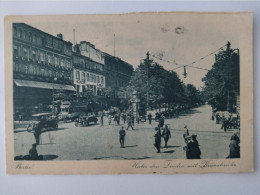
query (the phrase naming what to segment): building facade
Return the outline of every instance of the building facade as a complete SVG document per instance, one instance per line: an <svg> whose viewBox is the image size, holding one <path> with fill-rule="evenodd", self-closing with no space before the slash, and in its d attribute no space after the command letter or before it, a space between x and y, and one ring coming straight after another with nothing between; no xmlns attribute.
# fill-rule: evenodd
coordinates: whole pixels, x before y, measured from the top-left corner
<svg viewBox="0 0 260 195"><path fill-rule="evenodd" d="M73 55L73 65L74 69L73 72L74 84L77 94L88 91L92 91L94 95L101 95L102 91L106 86L106 81L104 71L104 65L100 59L102 55L103 54L99 51L95 51L93 47L90 50L88 46L87 42L82 42L79 44L75 45ZM88 53L85 48L88 48L87 51L91 51L91 53L94 56L93 54L100 56L100 58L96 58L94 62L94 60L90 58L90 52Z"/></svg>
<svg viewBox="0 0 260 195"><path fill-rule="evenodd" d="M117 57L115 57L106 53L104 53L104 60L106 80L106 86L111 88L114 96L117 97L117 93L120 87L122 87L127 86L127 85L130 80L134 69L133 70L133 66L124 61Z"/></svg>
<svg viewBox="0 0 260 195"><path fill-rule="evenodd" d="M23 117L30 117L33 113L49 111L54 104L53 97L53 93L57 90L61 90L72 94L76 90L73 86L73 77L72 54L72 43L63 40L62 34L58 34L56 37L26 24L22 23L13 23L13 75L14 87L13 91L14 95L14 108L15 118L19 115L23 115Z"/></svg>

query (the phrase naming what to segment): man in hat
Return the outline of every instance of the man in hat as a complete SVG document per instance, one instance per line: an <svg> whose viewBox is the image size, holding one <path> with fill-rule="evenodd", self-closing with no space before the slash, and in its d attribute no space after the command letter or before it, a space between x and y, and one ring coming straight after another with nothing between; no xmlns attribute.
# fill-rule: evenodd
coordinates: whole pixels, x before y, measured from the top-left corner
<svg viewBox="0 0 260 195"><path fill-rule="evenodd" d="M170 137L171 139L171 133L168 127L168 125L165 125L165 129L164 127L162 135L163 137L165 142L165 146L163 147L168 148L167 143L169 139Z"/></svg>
<svg viewBox="0 0 260 195"><path fill-rule="evenodd" d="M161 139L161 135L160 131L158 127L156 127L155 130L156 132L154 136L155 137L155 141L154 145L157 150L157 153L160 153L160 149Z"/></svg>
<svg viewBox="0 0 260 195"><path fill-rule="evenodd" d="M34 131L35 141L36 139L36 145L39 145L40 141L40 136L42 132L41 133L41 128L40 127L36 127Z"/></svg>
<svg viewBox="0 0 260 195"><path fill-rule="evenodd" d="M131 127L133 131L134 129L132 125L132 119L130 115L127 117L127 120L128 126L126 130L128 130L129 127Z"/></svg>
<svg viewBox="0 0 260 195"><path fill-rule="evenodd" d="M240 147L239 145L240 141L237 135L235 133L233 136L232 134L230 141L231 139L231 142L229 146L230 150L230 152L228 158L240 158Z"/></svg>
<svg viewBox="0 0 260 195"><path fill-rule="evenodd" d="M119 132L119 139L121 147L120 145L120 147L123 148L124 148L124 142L126 133L123 126L122 126Z"/></svg>

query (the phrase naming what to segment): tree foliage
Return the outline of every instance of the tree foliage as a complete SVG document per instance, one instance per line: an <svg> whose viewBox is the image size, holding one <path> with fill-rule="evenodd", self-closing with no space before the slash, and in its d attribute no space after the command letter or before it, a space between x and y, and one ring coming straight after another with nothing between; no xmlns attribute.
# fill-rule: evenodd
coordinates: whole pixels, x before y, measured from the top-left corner
<svg viewBox="0 0 260 195"><path fill-rule="evenodd" d="M202 80L205 84L203 91L204 97L213 108L217 110L228 110L228 104L232 106L233 105L236 104L236 98L239 94L240 79L239 76L239 53L235 50L231 49L227 45L227 50L221 51L215 55L215 62L212 68L206 75ZM233 109L230 107L230 111Z"/></svg>

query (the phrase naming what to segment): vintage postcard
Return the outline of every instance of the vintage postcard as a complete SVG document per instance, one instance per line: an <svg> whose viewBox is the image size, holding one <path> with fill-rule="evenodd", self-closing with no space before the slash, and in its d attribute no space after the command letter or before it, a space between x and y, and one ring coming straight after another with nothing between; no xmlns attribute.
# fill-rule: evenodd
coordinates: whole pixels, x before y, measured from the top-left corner
<svg viewBox="0 0 260 195"><path fill-rule="evenodd" d="M163 174L186 173L224 173L252 172L254 168L253 129L253 12L231 12L227 13L207 12L147 12L104 15L60 15L38 16L6 16L5 21L5 94L6 116L6 170L8 174L137 174L150 173Z"/></svg>

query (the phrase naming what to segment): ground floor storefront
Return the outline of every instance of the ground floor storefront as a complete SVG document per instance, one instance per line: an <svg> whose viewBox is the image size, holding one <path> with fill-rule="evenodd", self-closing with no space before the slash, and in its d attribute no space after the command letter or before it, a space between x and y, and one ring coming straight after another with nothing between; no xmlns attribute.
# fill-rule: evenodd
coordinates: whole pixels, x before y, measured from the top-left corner
<svg viewBox="0 0 260 195"><path fill-rule="evenodd" d="M14 80L13 93L13 106L14 120L30 120L33 114L44 112L50 112L57 113L59 108L57 103L55 101L54 95L58 90L62 90L66 93L75 93L74 87L70 85L66 85L49 83L30 81L24 80Z"/></svg>

